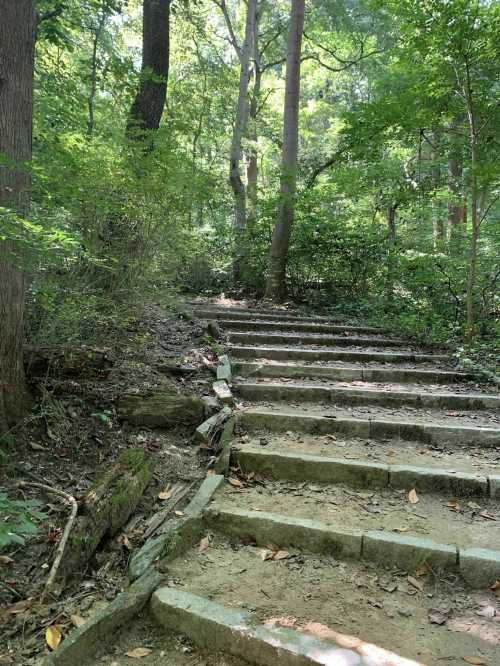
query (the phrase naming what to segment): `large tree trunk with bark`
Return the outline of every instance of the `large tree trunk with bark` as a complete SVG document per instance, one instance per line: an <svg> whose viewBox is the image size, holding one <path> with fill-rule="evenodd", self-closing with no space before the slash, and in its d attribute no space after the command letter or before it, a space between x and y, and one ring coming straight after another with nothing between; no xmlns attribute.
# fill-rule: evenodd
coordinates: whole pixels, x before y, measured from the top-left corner
<svg viewBox="0 0 500 666"><path fill-rule="evenodd" d="M127 135L131 138L143 140L148 133L159 128L166 100L169 67L170 27L170 10L171 0L143 0L143 48L141 74L139 87L131 108L127 129Z"/></svg>
<svg viewBox="0 0 500 666"><path fill-rule="evenodd" d="M298 145L299 104L300 96L300 70L302 37L304 21L305 0L291 0L291 11L288 40L285 95L282 164L281 169L281 200L278 212L278 218L273 234L268 263L268 271L265 297L279 303L286 296L286 265L292 224L293 224L295 204Z"/></svg>
<svg viewBox="0 0 500 666"><path fill-rule="evenodd" d="M33 81L34 75L34 51L36 39L37 17L32 0L0 0L0 157L6 157L8 161L0 170L0 207L7 208L23 216L29 211L31 181L28 164L32 155ZM23 272L22 250L15 242L3 241L0 245L0 431L4 431L23 416L29 403L23 368L23 326L25 291L25 278ZM8 214L0 209L0 228L2 225L1 218Z"/></svg>
<svg viewBox="0 0 500 666"><path fill-rule="evenodd" d="M235 283L241 282L245 267L247 253L244 235L246 228L247 217L246 208L246 191L241 172L242 150L242 140L248 124L248 90L250 78L250 60L255 31L257 0L248 0L244 42L240 52L240 74L238 100L231 144L230 161L230 182L233 193L235 205L234 232L235 250L233 264L233 276Z"/></svg>

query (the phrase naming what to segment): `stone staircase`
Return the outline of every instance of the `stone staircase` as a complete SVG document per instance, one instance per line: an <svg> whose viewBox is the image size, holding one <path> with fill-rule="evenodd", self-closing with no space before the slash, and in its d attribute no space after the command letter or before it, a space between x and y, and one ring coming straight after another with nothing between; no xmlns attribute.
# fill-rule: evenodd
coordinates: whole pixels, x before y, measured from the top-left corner
<svg viewBox="0 0 500 666"><path fill-rule="evenodd" d="M331 666L500 665L500 499L500 397L474 377L457 369L450 354L426 351L379 329L274 309L223 308L198 304L197 316L217 320L227 337L233 368L233 389L238 400L237 425L229 475L204 514L206 536L198 547L172 563L168 573L173 582L153 595L152 610L160 625L186 633L198 646L232 655L236 663L277 664L327 664Z"/></svg>

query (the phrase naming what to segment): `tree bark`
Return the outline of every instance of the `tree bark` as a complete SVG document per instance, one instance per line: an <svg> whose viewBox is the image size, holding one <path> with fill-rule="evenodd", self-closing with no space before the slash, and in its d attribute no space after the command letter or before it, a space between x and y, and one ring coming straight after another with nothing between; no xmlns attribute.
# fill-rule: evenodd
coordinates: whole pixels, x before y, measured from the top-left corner
<svg viewBox="0 0 500 666"><path fill-rule="evenodd" d="M386 293L386 310L390 311L392 308L394 300L395 257L395 253L397 241L396 228L396 212L398 205L397 203L393 203L388 207L387 212L388 249L387 264Z"/></svg>
<svg viewBox="0 0 500 666"><path fill-rule="evenodd" d="M246 192L241 173L242 149L242 140L248 124L248 90L250 78L250 59L255 32L257 0L248 0L244 42L240 52L240 74L238 100L232 138L230 156L230 174L229 179L233 193L235 206L234 231L235 250L233 264L233 279L236 284L240 283L245 269L246 259L246 246L244 237L247 219L246 206Z"/></svg>
<svg viewBox="0 0 500 666"><path fill-rule="evenodd" d="M448 205L448 234L450 254L456 256L462 253L465 239L466 225L466 205L463 197L462 186L462 167L460 161L460 157L455 150L449 157L448 164L448 186L453 199Z"/></svg>
<svg viewBox="0 0 500 666"><path fill-rule="evenodd" d="M143 48L141 73L138 91L131 107L127 127L127 137L134 139L144 140L149 132L157 130L160 124L166 100L169 67L170 27L170 10L171 0L143 0Z"/></svg>
<svg viewBox="0 0 500 666"><path fill-rule="evenodd" d="M98 58L97 58L99 43L102 33L105 27L108 16L105 5L103 7L100 15L98 18L97 23L93 32L91 68L91 84L88 98L87 100L88 110L87 133L90 138L93 134L95 125L94 113L95 109L95 99L97 90L98 74Z"/></svg>
<svg viewBox="0 0 500 666"><path fill-rule="evenodd" d="M291 10L288 40L285 94L283 140L282 164L281 169L281 186L280 190L281 200L278 212L277 221L274 231L268 261L268 271L265 296L269 299L278 302L282 301L286 295L286 266L292 225L294 219L298 146L298 133L300 90L300 70L302 37L304 22L305 0L291 0Z"/></svg>
<svg viewBox="0 0 500 666"><path fill-rule="evenodd" d="M258 35L259 31L259 11L257 7L256 19L254 27L253 46L253 86L249 110L249 129L248 136L250 143L247 166L247 192L249 208L248 213L248 222L256 220L257 216L257 206L258 166L258 158L257 143L258 139L257 128L257 121L258 109L262 80L262 74Z"/></svg>
<svg viewBox="0 0 500 666"><path fill-rule="evenodd" d="M0 207L12 210L23 217L29 211L31 178L26 163L31 160L32 148L34 53L36 38L37 17L33 0L0 0L0 154L9 160L0 170ZM22 250L14 242L0 241L0 431L5 431L24 415L29 403L23 367L23 329L25 290L25 278L23 272ZM8 212L0 210L0 220Z"/></svg>
<svg viewBox="0 0 500 666"><path fill-rule="evenodd" d="M431 172L432 178L432 184L434 192L434 200L432 205L433 211L433 230L436 247L441 247L445 238L445 234L444 221L442 215L442 210L441 201L436 194L440 187L441 183L441 177L439 159L440 161L440 133L436 130L433 134L433 144L431 152L432 168Z"/></svg>

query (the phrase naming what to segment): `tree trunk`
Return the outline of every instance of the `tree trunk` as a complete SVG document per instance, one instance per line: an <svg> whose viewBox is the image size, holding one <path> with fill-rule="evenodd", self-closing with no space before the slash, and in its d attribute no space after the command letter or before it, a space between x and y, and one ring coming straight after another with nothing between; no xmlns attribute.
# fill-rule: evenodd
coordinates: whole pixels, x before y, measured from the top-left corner
<svg viewBox="0 0 500 666"><path fill-rule="evenodd" d="M131 107L127 128L127 137L143 140L148 133L159 128L166 100L169 65L169 46L170 8L171 0L143 0L143 46L141 75L138 91Z"/></svg>
<svg viewBox="0 0 500 666"><path fill-rule="evenodd" d="M13 161L0 169L0 207L9 208L23 216L29 211L31 178L25 164L31 160L32 148L34 53L36 38L37 16L32 0L0 0L0 153ZM24 415L29 404L23 365L23 327L25 292L25 280L19 247L13 242L0 242L0 431L4 431ZM0 227L1 216L7 214L0 211Z"/></svg>
<svg viewBox="0 0 500 666"><path fill-rule="evenodd" d="M246 223L246 191L241 175L242 139L246 131L248 120L248 91L250 76L250 58L255 30L257 0L248 0L244 42L240 55L240 76L238 100L231 144L230 161L230 174L229 178L233 193L235 205L234 234L235 250L233 264L233 277L236 284L240 282L245 268L246 258L245 235Z"/></svg>
<svg viewBox="0 0 500 666"><path fill-rule="evenodd" d="M259 29L259 11L257 11L254 28L253 47L253 87L250 101L249 118L249 138L250 144L247 167L247 192L249 208L248 217L248 222L256 220L257 214L258 157L257 144L258 139L257 128L257 118L262 79L262 71L261 67L258 35Z"/></svg>
<svg viewBox="0 0 500 666"><path fill-rule="evenodd" d="M395 253L397 240L396 231L396 212L398 204L392 204L388 207L387 214L388 248L387 265L386 292L386 310L390 311L392 309L394 298L395 257Z"/></svg>
<svg viewBox="0 0 500 666"><path fill-rule="evenodd" d="M448 167L448 186L453 199L448 205L448 233L450 253L453 257L463 253L466 229L466 205L463 197L462 186L462 168L459 154L455 151L449 156Z"/></svg>
<svg viewBox="0 0 500 666"><path fill-rule="evenodd" d="M91 66L91 85L87 102L88 110L87 133L90 138L93 134L95 125L94 114L95 100L97 89L98 61L97 57L100 38L104 29L108 15L105 6L103 6L101 14L98 18L93 34Z"/></svg>
<svg viewBox="0 0 500 666"><path fill-rule="evenodd" d="M439 189L441 184L440 163L440 135L438 131L433 132L433 146L431 152L432 168L431 172L432 176L432 184L434 192L434 198L432 206L433 220L433 231L436 248L441 248L445 237L444 221L442 215L442 210L441 201L436 194Z"/></svg>
<svg viewBox="0 0 500 666"><path fill-rule="evenodd" d="M292 224L293 224L295 204L298 145L299 104L300 96L300 70L302 35L304 22L305 0L291 0L291 12L288 39L286 77L284 115L283 143L280 192L281 198L276 225L274 231L268 261L268 271L265 298L278 302L282 301L286 294L286 265Z"/></svg>

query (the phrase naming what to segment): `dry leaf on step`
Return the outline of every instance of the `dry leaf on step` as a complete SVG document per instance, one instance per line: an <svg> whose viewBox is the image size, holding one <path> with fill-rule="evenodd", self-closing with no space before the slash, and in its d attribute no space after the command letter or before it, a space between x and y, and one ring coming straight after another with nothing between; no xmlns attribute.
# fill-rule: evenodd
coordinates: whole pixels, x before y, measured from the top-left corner
<svg viewBox="0 0 500 666"><path fill-rule="evenodd" d="M143 647L139 647L134 649L127 652L126 651L126 656L138 659L143 658L151 654L152 650L148 648Z"/></svg>
<svg viewBox="0 0 500 666"><path fill-rule="evenodd" d="M416 568L415 572L416 576L420 577L426 575L432 571L431 566L430 568L429 564L425 563L425 564L420 565Z"/></svg>
<svg viewBox="0 0 500 666"><path fill-rule="evenodd" d="M158 494L158 498L163 501L165 501L171 498L172 494L171 490L165 489Z"/></svg>
<svg viewBox="0 0 500 666"><path fill-rule="evenodd" d="M394 532L399 533L403 533L409 531L410 528L407 526L403 526L401 527L397 527L393 529Z"/></svg>
<svg viewBox="0 0 500 666"><path fill-rule="evenodd" d="M460 505L458 501L456 500L451 500L453 501L449 501L446 506L452 510L456 512L459 512L460 510Z"/></svg>
<svg viewBox="0 0 500 666"><path fill-rule="evenodd" d="M86 620L82 616L77 614L74 614L70 616L71 621L76 628L77 628L85 624Z"/></svg>
<svg viewBox="0 0 500 666"><path fill-rule="evenodd" d="M208 548L210 544L210 540L209 536L203 537L199 545L199 552L201 553L205 552Z"/></svg>
<svg viewBox="0 0 500 666"><path fill-rule="evenodd" d="M259 555L262 560L265 561L269 560L273 558L273 551L272 551L268 549L260 549L259 551Z"/></svg>
<svg viewBox="0 0 500 666"><path fill-rule="evenodd" d="M290 553L284 550L279 550L273 554L272 559L276 561L287 559L290 557Z"/></svg>
<svg viewBox="0 0 500 666"><path fill-rule="evenodd" d="M422 592L423 592L424 587L422 582L411 576L408 576L407 580L412 586Z"/></svg>
<svg viewBox="0 0 500 666"><path fill-rule="evenodd" d="M230 484L234 487L243 487L243 484L239 479L232 477L228 479L229 484Z"/></svg>
<svg viewBox="0 0 500 666"><path fill-rule="evenodd" d="M466 662L475 666L485 666L488 664L487 663L483 658L474 656L464 656L463 659Z"/></svg>
<svg viewBox="0 0 500 666"><path fill-rule="evenodd" d="M416 491L414 488L410 490L408 494L408 499L411 504L415 504L419 502L419 499Z"/></svg>
<svg viewBox="0 0 500 666"><path fill-rule="evenodd" d="M490 588L495 594L496 596L500 597L500 581L497 580Z"/></svg>
<svg viewBox="0 0 500 666"><path fill-rule="evenodd" d="M496 521L497 519L495 516L485 511L484 511L479 514L479 515L484 518L489 520Z"/></svg>
<svg viewBox="0 0 500 666"><path fill-rule="evenodd" d="M59 645L62 639L62 634L59 627L56 625L52 625L54 626L49 626L46 630L45 635L45 639L48 646L54 651Z"/></svg>

